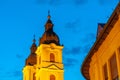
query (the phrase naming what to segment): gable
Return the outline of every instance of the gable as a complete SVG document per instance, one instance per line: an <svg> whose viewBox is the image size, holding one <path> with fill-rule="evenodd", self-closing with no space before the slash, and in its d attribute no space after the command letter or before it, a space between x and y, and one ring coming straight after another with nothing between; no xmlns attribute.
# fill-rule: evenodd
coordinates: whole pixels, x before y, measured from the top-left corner
<svg viewBox="0 0 120 80"><path fill-rule="evenodd" d="M55 65L56 64L52 64L50 65L42 68L47 68L55 70L63 70L63 68L61 68Z"/></svg>

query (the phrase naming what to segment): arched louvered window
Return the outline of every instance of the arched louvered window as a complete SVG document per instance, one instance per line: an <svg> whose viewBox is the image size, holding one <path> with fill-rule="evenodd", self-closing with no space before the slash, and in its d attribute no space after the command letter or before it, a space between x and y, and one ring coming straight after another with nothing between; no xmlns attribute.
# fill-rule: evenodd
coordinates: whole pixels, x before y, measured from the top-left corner
<svg viewBox="0 0 120 80"><path fill-rule="evenodd" d="M36 77L34 72L33 76L33 80L36 80Z"/></svg>
<svg viewBox="0 0 120 80"><path fill-rule="evenodd" d="M53 53L50 53L50 62L55 62L55 57Z"/></svg>
<svg viewBox="0 0 120 80"><path fill-rule="evenodd" d="M55 80L55 76L54 75L50 75L50 80Z"/></svg>

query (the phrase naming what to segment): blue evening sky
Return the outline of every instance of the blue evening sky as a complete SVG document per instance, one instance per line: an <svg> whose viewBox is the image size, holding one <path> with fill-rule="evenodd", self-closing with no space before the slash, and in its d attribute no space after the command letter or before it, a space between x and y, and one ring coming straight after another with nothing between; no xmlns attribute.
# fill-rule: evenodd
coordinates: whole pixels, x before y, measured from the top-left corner
<svg viewBox="0 0 120 80"><path fill-rule="evenodd" d="M25 60L28 56L30 53L30 48L32 44L33 36L35 33L36 37L37 45L39 40L39 39L42 35L44 31L44 26L47 20L48 10L50 10L51 18L51 19L54 24L54 30L58 35L60 39L60 43L64 45L63 54L64 72L65 70L64 76L64 80L85 80L82 75L80 71L81 65L85 57L88 53L89 50L95 41L96 37L96 34L98 23L106 23L119 1L120 0L0 0L0 80L22 80L22 68L23 68L25 64Z"/></svg>

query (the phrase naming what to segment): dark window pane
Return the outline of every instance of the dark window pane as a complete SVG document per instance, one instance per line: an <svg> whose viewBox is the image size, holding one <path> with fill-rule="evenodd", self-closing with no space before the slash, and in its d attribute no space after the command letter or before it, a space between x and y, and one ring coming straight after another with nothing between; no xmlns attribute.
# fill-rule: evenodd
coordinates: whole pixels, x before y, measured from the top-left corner
<svg viewBox="0 0 120 80"><path fill-rule="evenodd" d="M110 59L110 64L111 72L112 80L117 80L118 76L117 78L118 74L118 72L117 65L115 52L114 54Z"/></svg>
<svg viewBox="0 0 120 80"><path fill-rule="evenodd" d="M33 80L36 80L36 77L34 72L33 76Z"/></svg>
<svg viewBox="0 0 120 80"><path fill-rule="evenodd" d="M104 74L105 80L108 80L108 74L107 69L107 65L105 64L103 68L104 68Z"/></svg>

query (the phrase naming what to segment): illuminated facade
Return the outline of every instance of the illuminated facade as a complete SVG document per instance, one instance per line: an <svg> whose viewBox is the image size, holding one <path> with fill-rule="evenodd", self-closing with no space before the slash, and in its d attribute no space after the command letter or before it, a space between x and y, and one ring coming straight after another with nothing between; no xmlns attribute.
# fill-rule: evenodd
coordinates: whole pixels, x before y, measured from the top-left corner
<svg viewBox="0 0 120 80"><path fill-rule="evenodd" d="M83 63L81 70L82 73L84 77L88 80L120 80L120 3L119 3L114 11L106 24L105 24L103 29L98 36L95 43L94 44L87 56Z"/></svg>
<svg viewBox="0 0 120 80"><path fill-rule="evenodd" d="M35 39L34 38L33 43L31 47L31 53L27 59L26 60L26 64L24 68L23 69L23 80L64 80L64 72L62 60L62 52L63 46L61 46L59 42L59 38L55 32L53 30L53 25L51 20L50 19L50 15L48 15L48 19L45 25L45 31L43 35L40 39L38 48L35 43Z"/></svg>

